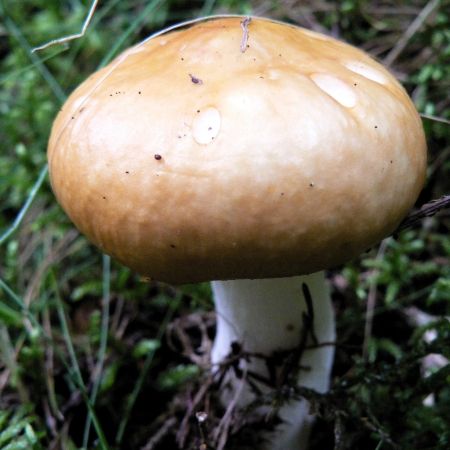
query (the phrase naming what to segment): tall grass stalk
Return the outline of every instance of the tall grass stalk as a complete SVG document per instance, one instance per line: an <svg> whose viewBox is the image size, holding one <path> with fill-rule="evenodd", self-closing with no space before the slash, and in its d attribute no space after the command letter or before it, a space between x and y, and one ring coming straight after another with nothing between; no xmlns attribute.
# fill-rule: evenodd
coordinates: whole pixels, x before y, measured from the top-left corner
<svg viewBox="0 0 450 450"><path fill-rule="evenodd" d="M90 397L90 402L94 407L101 382L106 353L108 336L108 330L110 310L110 296L111 274L111 264L110 257L106 255L103 255L102 286L103 293L102 298L102 311L101 322L100 343L97 358L97 363L94 371L95 377ZM92 420L91 415L87 415L83 437L83 448L87 448Z"/></svg>

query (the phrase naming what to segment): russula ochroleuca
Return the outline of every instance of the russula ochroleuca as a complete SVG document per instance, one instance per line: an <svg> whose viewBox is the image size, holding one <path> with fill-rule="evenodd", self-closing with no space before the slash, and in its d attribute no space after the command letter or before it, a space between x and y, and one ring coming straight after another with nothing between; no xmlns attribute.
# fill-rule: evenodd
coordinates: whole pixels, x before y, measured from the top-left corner
<svg viewBox="0 0 450 450"><path fill-rule="evenodd" d="M323 270L347 262L391 233L414 204L425 179L426 146L420 118L407 94L391 74L367 54L340 41L301 28L261 18L219 17L199 21L151 38L125 51L106 67L93 74L73 92L54 122L48 150L51 183L58 201L81 232L105 252L137 272L157 280L176 284L212 280L219 326L211 360L218 364L229 352L233 342L237 342L247 351L269 355L298 346L308 305L304 294L309 290L314 310L314 331L319 343L335 340L333 312ZM305 449L310 419L306 401L290 401L279 410L283 422L269 438L268 449ZM304 351L297 383L321 392L328 390L334 347L323 346ZM253 391L232 379L230 391L224 398L235 395L235 389L242 389L242 404L252 401ZM255 358L241 364L267 378L264 362Z"/></svg>

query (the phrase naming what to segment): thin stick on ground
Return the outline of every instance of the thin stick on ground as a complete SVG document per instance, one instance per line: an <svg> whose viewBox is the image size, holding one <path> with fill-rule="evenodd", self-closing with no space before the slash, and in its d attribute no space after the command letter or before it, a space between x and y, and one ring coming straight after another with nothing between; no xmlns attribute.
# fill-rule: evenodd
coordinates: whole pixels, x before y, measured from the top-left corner
<svg viewBox="0 0 450 450"><path fill-rule="evenodd" d="M386 66L390 66L394 62L407 46L410 40L414 35L422 26L431 14L440 4L440 0L430 0L415 19L414 19L406 30L397 42L397 43L391 50L386 57L383 62Z"/></svg>
<svg viewBox="0 0 450 450"><path fill-rule="evenodd" d="M229 403L225 412L215 431L215 436L216 440L217 450L223 450L227 442L233 416L243 389L246 379L246 369L244 369L243 374L242 380L240 380L239 384L233 397Z"/></svg>
<svg viewBox="0 0 450 450"><path fill-rule="evenodd" d="M180 425L178 432L176 434L176 441L179 447L180 448L184 448L190 429L189 424L189 420L195 409L203 400L209 391L213 383L213 377L209 376L202 384L187 408L183 418Z"/></svg>
<svg viewBox="0 0 450 450"><path fill-rule="evenodd" d="M143 450L153 450L160 442L171 430L171 429L177 425L177 420L175 417L171 417L163 423L159 429L150 439L145 446L140 449Z"/></svg>

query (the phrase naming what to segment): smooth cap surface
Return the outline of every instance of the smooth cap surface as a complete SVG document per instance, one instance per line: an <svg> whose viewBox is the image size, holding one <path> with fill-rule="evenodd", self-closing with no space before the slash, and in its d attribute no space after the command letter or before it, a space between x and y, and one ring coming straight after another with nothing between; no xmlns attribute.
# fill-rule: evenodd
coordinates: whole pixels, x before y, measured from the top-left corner
<svg viewBox="0 0 450 450"><path fill-rule="evenodd" d="M73 92L54 122L48 150L51 180L57 199L80 231L104 251L141 274L163 281L179 283L219 279L278 277L315 272L348 261L392 232L414 203L425 181L426 147L421 120L407 94L389 72L363 52L344 43L310 31L264 19L252 18L245 33L241 17L210 20L145 41L123 53L106 67L93 74Z"/></svg>

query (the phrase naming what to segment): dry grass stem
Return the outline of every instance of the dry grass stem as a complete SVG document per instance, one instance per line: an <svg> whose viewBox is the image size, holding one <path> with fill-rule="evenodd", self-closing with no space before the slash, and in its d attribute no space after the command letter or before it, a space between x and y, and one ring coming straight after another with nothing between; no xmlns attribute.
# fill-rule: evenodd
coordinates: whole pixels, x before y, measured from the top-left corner
<svg viewBox="0 0 450 450"><path fill-rule="evenodd" d="M78 33L62 37L48 42L40 46L32 48L32 53L45 49L54 45L61 44L83 37L90 23L98 3L98 0L93 0L85 20L83 23L81 31Z"/></svg>

